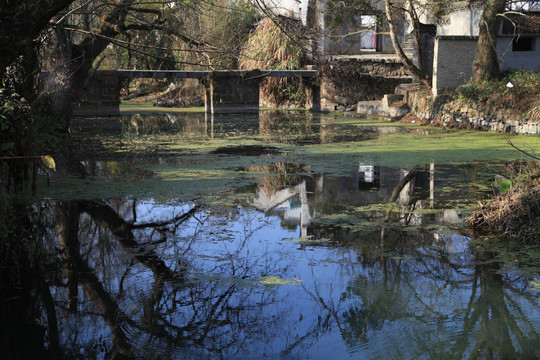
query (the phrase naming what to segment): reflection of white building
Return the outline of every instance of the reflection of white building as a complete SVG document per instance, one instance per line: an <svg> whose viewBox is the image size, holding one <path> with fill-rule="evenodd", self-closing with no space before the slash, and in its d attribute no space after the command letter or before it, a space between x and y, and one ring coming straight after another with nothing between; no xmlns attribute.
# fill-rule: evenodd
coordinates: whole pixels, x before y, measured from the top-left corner
<svg viewBox="0 0 540 360"><path fill-rule="evenodd" d="M307 227L311 222L312 218L309 207L306 190L306 184L305 181L297 185L282 189L269 194L265 190L258 188L258 197L253 200L251 205L258 209L267 213L273 211L282 213L285 221L290 224L300 224L302 237L307 236Z"/></svg>

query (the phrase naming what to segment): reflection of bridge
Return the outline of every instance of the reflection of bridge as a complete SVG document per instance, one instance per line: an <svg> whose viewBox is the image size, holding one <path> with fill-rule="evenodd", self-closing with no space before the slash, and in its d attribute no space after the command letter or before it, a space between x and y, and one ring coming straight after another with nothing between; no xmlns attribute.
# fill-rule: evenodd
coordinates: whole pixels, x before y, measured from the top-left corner
<svg viewBox="0 0 540 360"><path fill-rule="evenodd" d="M195 78L200 80L205 89L205 107L207 113L235 113L258 112L259 108L259 87L261 80L267 77L293 77L311 80L305 82L311 90L311 98L309 109L320 110L320 91L313 80L317 75L317 70L259 70L243 71L237 70L213 71L141 70L114 70L110 71L96 71L89 81L86 93L83 95L84 99L76 110L76 114L92 115L119 114L119 78L126 78L178 79Z"/></svg>

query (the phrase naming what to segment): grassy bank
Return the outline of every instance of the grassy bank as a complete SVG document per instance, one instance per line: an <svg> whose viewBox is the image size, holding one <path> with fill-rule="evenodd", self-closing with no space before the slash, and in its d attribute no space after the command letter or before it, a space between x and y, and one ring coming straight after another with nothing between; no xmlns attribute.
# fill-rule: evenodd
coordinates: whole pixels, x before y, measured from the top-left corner
<svg viewBox="0 0 540 360"><path fill-rule="evenodd" d="M514 72L509 72L501 79L478 84L470 83L465 84L456 89L453 99L464 103L473 102L487 107L504 108L510 108L524 117L537 121L540 116L540 72L516 71Z"/></svg>

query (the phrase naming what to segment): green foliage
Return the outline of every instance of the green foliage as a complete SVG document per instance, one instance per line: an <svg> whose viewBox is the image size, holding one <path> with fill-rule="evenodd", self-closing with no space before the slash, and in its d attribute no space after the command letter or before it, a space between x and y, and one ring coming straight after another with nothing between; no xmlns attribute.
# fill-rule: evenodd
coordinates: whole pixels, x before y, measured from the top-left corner
<svg viewBox="0 0 540 360"><path fill-rule="evenodd" d="M513 184L513 183L511 179L507 179L509 180L502 181L499 185L498 187L500 192L503 193L504 193L508 192L511 188Z"/></svg>
<svg viewBox="0 0 540 360"><path fill-rule="evenodd" d="M23 114L29 110L23 98L18 94L12 91L7 87L5 87L5 81L4 86L0 88L0 136L2 139L2 143L0 149L1 156L4 157L14 154L16 138L20 135L17 130L20 126L20 119Z"/></svg>
<svg viewBox="0 0 540 360"><path fill-rule="evenodd" d="M462 85L457 88L455 94L455 99L461 101L461 102L472 101L477 100L478 96L477 97L478 92L478 88L475 84L470 82Z"/></svg>
<svg viewBox="0 0 540 360"><path fill-rule="evenodd" d="M159 4L145 4L145 8L151 7L161 11L166 30L159 29L150 31L132 30L127 32L122 40L126 42L105 51L102 69L130 68L156 70L168 70L192 68L198 65L227 68L236 68L240 50L260 16L254 4L246 0L238 0L232 1L218 0L203 4L189 2L181 3L176 3L172 6L163 7ZM128 49L127 42L136 43Z"/></svg>
<svg viewBox="0 0 540 360"><path fill-rule="evenodd" d="M3 80L0 90L0 139L2 139L0 150L0 168L1 172L0 183L3 187L2 192L8 192L14 189L21 189L27 182L29 175L29 170L28 165L24 159L18 159L21 155L25 155L29 148L29 129L30 125L29 107L25 100L18 94L14 90L9 81Z"/></svg>
<svg viewBox="0 0 540 360"><path fill-rule="evenodd" d="M456 90L454 94L454 99L463 103L475 102L498 108L511 108L523 114L530 117L534 120L540 118L540 73L528 71L513 71L506 73L502 79L484 82L477 84L471 82L460 86Z"/></svg>

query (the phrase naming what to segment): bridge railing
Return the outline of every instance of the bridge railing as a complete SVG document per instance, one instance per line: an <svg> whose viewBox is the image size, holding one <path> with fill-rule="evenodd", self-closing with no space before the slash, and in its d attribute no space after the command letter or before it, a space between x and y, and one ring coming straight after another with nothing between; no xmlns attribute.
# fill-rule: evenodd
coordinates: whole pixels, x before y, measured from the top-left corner
<svg viewBox="0 0 540 360"><path fill-rule="evenodd" d="M192 78L201 79L213 74L220 75L238 76L241 77L249 71L235 70L203 71L197 70L125 70L121 69L117 71L118 76L126 78L144 78L163 79L167 78L171 79L176 78ZM260 70L260 77L291 77L312 78L317 76L317 70Z"/></svg>

